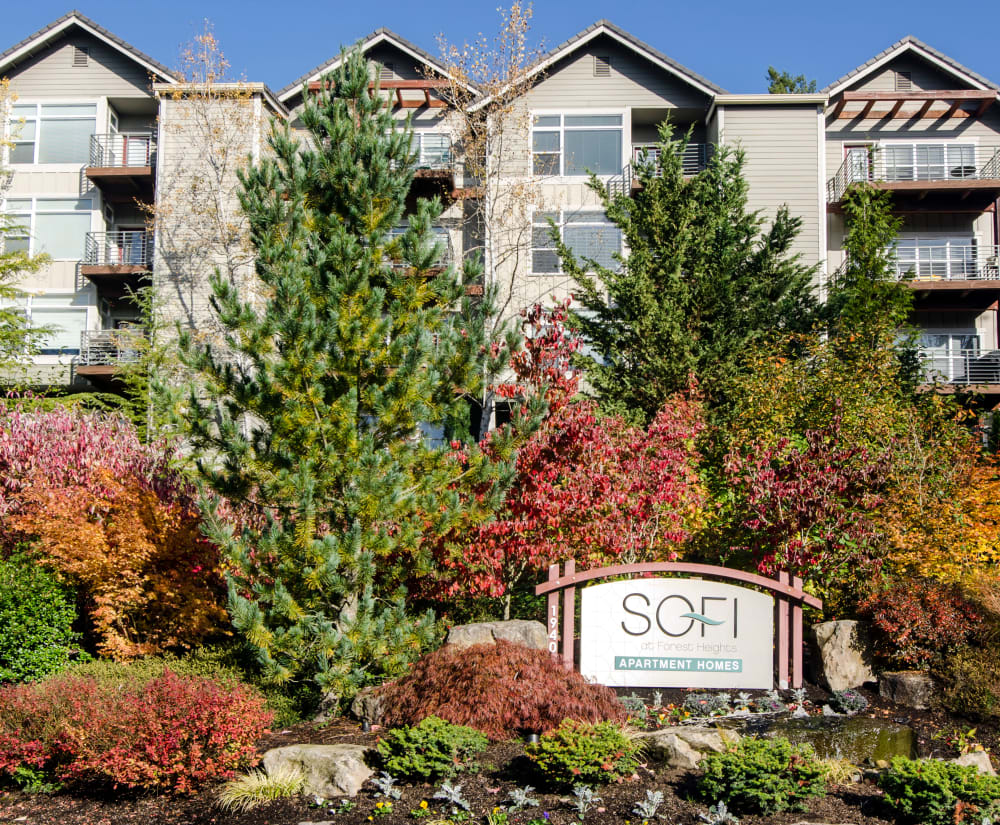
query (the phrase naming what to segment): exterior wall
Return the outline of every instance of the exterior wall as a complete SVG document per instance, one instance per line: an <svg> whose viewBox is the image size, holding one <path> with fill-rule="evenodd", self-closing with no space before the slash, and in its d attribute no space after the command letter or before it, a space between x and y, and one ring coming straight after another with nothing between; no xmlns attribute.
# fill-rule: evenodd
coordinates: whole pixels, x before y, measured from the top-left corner
<svg viewBox="0 0 1000 825"><path fill-rule="evenodd" d="M9 74L13 86L21 98L78 99L105 97L122 97L151 96L149 72L121 53L88 34L80 31L69 32L42 52L14 68ZM89 58L86 67L74 67L72 64L75 46L89 48Z"/></svg>
<svg viewBox="0 0 1000 825"><path fill-rule="evenodd" d="M84 32L72 30L7 72L18 103L47 102L84 102L97 104L96 127L98 133L108 131L109 98L149 100L152 109L152 94L148 72L123 54ZM105 230L104 203L101 192L83 174L84 164L18 164L11 167L14 172L7 195L12 198L33 196L40 197L89 198L92 202L90 231ZM66 296L67 306L87 309L87 330L101 329L101 314L96 287L80 274L80 262L75 260L55 260L38 273L26 277L18 286L31 296ZM69 383L74 380L72 365L75 355L69 353L62 355L38 355L28 378L44 383ZM133 115L120 118L120 130L125 131L150 129L152 117ZM87 66L73 67L74 46L89 50ZM128 213L129 206L120 206L116 212Z"/></svg>
<svg viewBox="0 0 1000 825"><path fill-rule="evenodd" d="M805 263L812 264L824 260L826 253L824 238L825 193L821 187L820 165L822 152L817 106L733 105L720 108L722 143L740 147L746 152L745 176L749 186L749 209L761 210L766 220L772 220L779 206L786 203L792 215L802 218L801 231L793 247Z"/></svg>

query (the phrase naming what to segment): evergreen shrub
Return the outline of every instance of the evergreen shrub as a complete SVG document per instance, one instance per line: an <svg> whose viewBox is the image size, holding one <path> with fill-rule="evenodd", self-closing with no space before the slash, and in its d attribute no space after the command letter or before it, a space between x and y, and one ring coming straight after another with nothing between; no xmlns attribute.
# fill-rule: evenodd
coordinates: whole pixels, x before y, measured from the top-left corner
<svg viewBox="0 0 1000 825"><path fill-rule="evenodd" d="M567 670L546 652L498 640L495 645L476 645L463 649L446 646L425 656L415 663L409 673L381 689L385 711L382 722L389 726L412 725L429 716L437 716L454 724L467 725L484 733L492 741L506 740L520 731L546 732L556 727L565 719L595 722L607 720L624 723L628 715L611 688L589 684L579 673Z"/></svg>
<svg viewBox="0 0 1000 825"><path fill-rule="evenodd" d="M487 748L488 742L486 736L470 727L452 724L438 717L431 716L412 727L407 726L390 730L378 743L377 748L386 771L393 776L425 781L451 776L469 766L470 759Z"/></svg>
<svg viewBox="0 0 1000 825"><path fill-rule="evenodd" d="M526 754L546 780L551 784L565 787L579 784L590 785L618 780L632 775L638 768L639 742L628 737L619 726L611 722L601 722L594 724L567 719L557 728L542 735L537 742L526 745Z"/></svg>
<svg viewBox="0 0 1000 825"><path fill-rule="evenodd" d="M36 680L58 671L68 664L75 649L76 635L72 628L76 615L74 594L51 572L20 556L7 559L0 558L0 682L16 682Z"/></svg>
<svg viewBox="0 0 1000 825"><path fill-rule="evenodd" d="M207 678L181 677L168 670L144 683L128 682L109 683L72 675L59 675L38 683L0 688L0 774L16 776L25 766L67 783L192 792L199 783L234 776L234 771L257 761L256 741L266 732L272 718L259 694L242 685L223 686Z"/></svg>
<svg viewBox="0 0 1000 825"><path fill-rule="evenodd" d="M1000 717L1000 652L993 650L965 647L950 656L935 674L942 685L941 704L948 711L980 721L988 721Z"/></svg>
<svg viewBox="0 0 1000 825"><path fill-rule="evenodd" d="M736 814L768 814L791 810L805 810L805 800L826 795L825 775L826 768L816 757L810 745L793 745L785 738L765 739L744 738L726 752L709 754L701 763L703 773L697 784L698 795L707 802L723 801Z"/></svg>
<svg viewBox="0 0 1000 825"><path fill-rule="evenodd" d="M879 786L884 792L884 802L900 820L925 825L951 825L958 822L978 822L981 820L968 818L974 813L1000 813L996 804L1000 799L1000 778L979 774L976 768L937 760L911 760L897 756L891 762L890 769L879 777Z"/></svg>

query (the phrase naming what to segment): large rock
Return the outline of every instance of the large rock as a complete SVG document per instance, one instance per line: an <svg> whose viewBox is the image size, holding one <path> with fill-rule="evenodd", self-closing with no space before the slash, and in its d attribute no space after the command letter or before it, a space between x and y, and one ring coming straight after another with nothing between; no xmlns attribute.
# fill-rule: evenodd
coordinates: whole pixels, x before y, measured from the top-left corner
<svg viewBox="0 0 1000 825"><path fill-rule="evenodd" d="M876 682L876 677L871 665L872 658L863 624L852 620L822 622L813 626L814 649L813 664L813 674L815 679L832 691L844 690L860 686L867 682Z"/></svg>
<svg viewBox="0 0 1000 825"><path fill-rule="evenodd" d="M526 620L511 620L507 621L486 622L455 626L450 629L445 644L462 649L479 644L494 644L498 639L540 650L548 650L548 642L545 626L541 622Z"/></svg>
<svg viewBox="0 0 1000 825"><path fill-rule="evenodd" d="M302 791L303 795L327 798L342 796L355 796L373 772L365 762L366 746L344 744L330 745L315 745L299 744L268 750L263 757L263 767L270 774L283 767L297 768L302 771L305 780Z"/></svg>
<svg viewBox="0 0 1000 825"><path fill-rule="evenodd" d="M351 713L356 719L365 720L372 724L380 724L384 711L384 701L381 691L382 686L368 686L359 691L352 702L350 709Z"/></svg>
<svg viewBox="0 0 1000 825"><path fill-rule="evenodd" d="M881 673L879 684L880 696L902 706L923 710L929 708L935 692L935 685L930 676L920 671L899 671Z"/></svg>
<svg viewBox="0 0 1000 825"><path fill-rule="evenodd" d="M993 767L988 753L984 751L974 751L950 760L958 765L975 766L980 774L992 775L996 775L996 771Z"/></svg>
<svg viewBox="0 0 1000 825"><path fill-rule="evenodd" d="M726 748L739 740L740 736L731 730L693 726L678 726L656 731L640 733L637 738L645 744L645 754L652 760L664 762L668 767L689 770L694 769L708 752L724 752Z"/></svg>

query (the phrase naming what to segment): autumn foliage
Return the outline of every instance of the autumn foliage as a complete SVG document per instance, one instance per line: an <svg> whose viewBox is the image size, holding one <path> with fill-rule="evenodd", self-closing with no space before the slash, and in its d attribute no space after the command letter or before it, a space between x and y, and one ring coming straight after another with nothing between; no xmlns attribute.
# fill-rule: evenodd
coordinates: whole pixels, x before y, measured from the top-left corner
<svg viewBox="0 0 1000 825"><path fill-rule="evenodd" d="M565 719L593 722L608 720L624 722L626 714L614 691L607 687L589 684L578 672L567 670L546 652L499 640L495 645L477 645L462 649L447 646L431 653L416 662L408 674L382 688L380 692L386 710L382 721L389 726L416 724L431 715L480 730L495 742L509 738L512 732L520 730L542 732L554 729Z"/></svg>
<svg viewBox="0 0 1000 825"><path fill-rule="evenodd" d="M0 529L4 543L28 542L38 562L53 569L76 588L97 652L120 660L190 646L216 632L225 621L224 594L217 550L201 536L193 495L180 474L170 467L171 452L166 447L141 445L133 428L121 417L96 415L60 409L50 412L30 412L17 405L0 407Z"/></svg>
<svg viewBox="0 0 1000 825"><path fill-rule="evenodd" d="M167 671L143 684L101 684L97 680L64 675L31 685L10 686L0 689L0 774L12 775L19 767L37 768L64 782L190 792L205 781L231 777L235 770L257 762L256 741L266 732L272 718L262 698L244 685L221 686L209 679L188 676L183 678Z"/></svg>

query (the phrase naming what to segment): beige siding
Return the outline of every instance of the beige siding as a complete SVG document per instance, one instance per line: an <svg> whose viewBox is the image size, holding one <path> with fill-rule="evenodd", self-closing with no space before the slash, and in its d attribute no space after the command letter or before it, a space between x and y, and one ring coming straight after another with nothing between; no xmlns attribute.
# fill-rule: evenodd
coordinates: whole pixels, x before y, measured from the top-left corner
<svg viewBox="0 0 1000 825"><path fill-rule="evenodd" d="M792 215L802 219L802 228L793 248L808 265L825 258L825 250L821 250L821 222L825 217L821 212L819 127L816 106L745 105L724 107L722 138L725 144L742 147L746 154L745 176L749 185L749 209L762 210L765 219L771 220L780 205L787 204Z"/></svg>
<svg viewBox="0 0 1000 825"><path fill-rule="evenodd" d="M57 40L42 52L14 68L9 75L14 91L23 99L48 98L57 99L152 96L148 71L113 48L86 33L75 31ZM90 52L87 67L72 67L74 46L87 47Z"/></svg>
<svg viewBox="0 0 1000 825"><path fill-rule="evenodd" d="M904 54L890 61L871 74L849 88L853 91L896 91L897 72L909 72L911 77L911 86L913 90L950 90L971 88L953 76L920 57L912 54Z"/></svg>
<svg viewBox="0 0 1000 825"><path fill-rule="evenodd" d="M599 37L550 67L542 78L525 97L530 108L583 108L596 109L603 106L616 108L631 107L663 107L707 110L710 103L709 97L675 75L634 54L607 37ZM611 58L610 77L597 77L594 73L595 56L606 56Z"/></svg>

